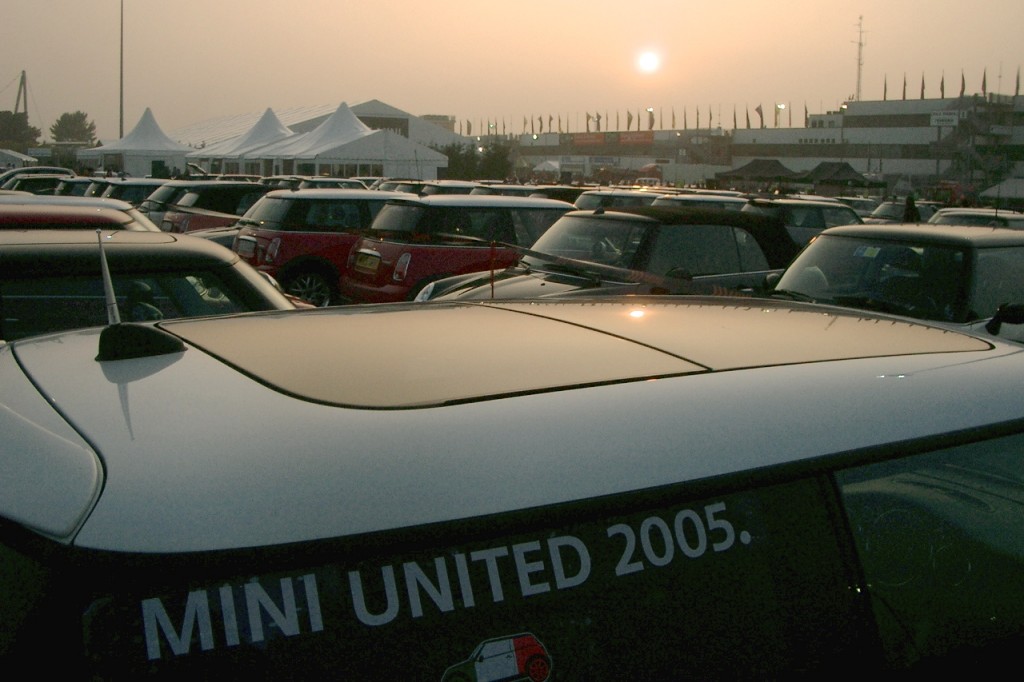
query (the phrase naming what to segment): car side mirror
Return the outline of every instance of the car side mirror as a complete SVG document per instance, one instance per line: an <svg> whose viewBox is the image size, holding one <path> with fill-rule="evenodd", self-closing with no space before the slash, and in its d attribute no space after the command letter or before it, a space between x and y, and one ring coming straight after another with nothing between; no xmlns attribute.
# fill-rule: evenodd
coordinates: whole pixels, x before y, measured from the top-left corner
<svg viewBox="0 0 1024 682"><path fill-rule="evenodd" d="M1014 324L1024 324L1024 304L1003 304L998 308L996 313L988 322L985 326L986 331L994 335L998 334L1003 323Z"/></svg>
<svg viewBox="0 0 1024 682"><path fill-rule="evenodd" d="M776 286L781 279L781 273L774 272L766 275L764 282L765 290L774 290Z"/></svg>

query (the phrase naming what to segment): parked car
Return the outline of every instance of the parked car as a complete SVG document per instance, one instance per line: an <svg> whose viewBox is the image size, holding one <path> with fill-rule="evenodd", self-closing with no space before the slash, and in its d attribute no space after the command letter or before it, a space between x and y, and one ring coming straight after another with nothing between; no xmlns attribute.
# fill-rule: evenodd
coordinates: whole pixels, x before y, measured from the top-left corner
<svg viewBox="0 0 1024 682"><path fill-rule="evenodd" d="M66 176L61 179L54 189L51 195L60 196L90 196L95 197L101 194L101 186L95 177L77 176Z"/></svg>
<svg viewBox="0 0 1024 682"><path fill-rule="evenodd" d="M314 188L329 189L367 189L366 185L359 180L346 178L316 177L308 177L299 181L297 189L310 189Z"/></svg>
<svg viewBox="0 0 1024 682"><path fill-rule="evenodd" d="M402 193L372 190L330 189L274 190L257 201L235 225L236 233L232 248L247 262L278 280L286 291L319 307L337 303L340 280L346 269L349 255L361 232L368 228L385 203L391 199L406 196Z"/></svg>
<svg viewBox="0 0 1024 682"><path fill-rule="evenodd" d="M826 228L840 225L859 224L863 222L859 215L851 208L840 202L809 199L780 198L778 199L752 199L740 210L765 215L777 215L782 219L794 240L801 245L805 244Z"/></svg>
<svg viewBox="0 0 1024 682"><path fill-rule="evenodd" d="M99 198L64 196L37 196L23 197L15 196L0 196L0 230L38 230L42 229L83 230L109 230L160 231L147 217L125 202Z"/></svg>
<svg viewBox="0 0 1024 682"><path fill-rule="evenodd" d="M656 198L651 205L656 206L675 206L681 208L712 208L726 210L740 211L748 202L746 197L715 194L687 193L663 195Z"/></svg>
<svg viewBox="0 0 1024 682"><path fill-rule="evenodd" d="M883 202L867 217L862 221L866 223L883 224L903 223L906 206L906 200ZM915 205L918 211L921 222L927 222L937 209L935 205L916 201Z"/></svg>
<svg viewBox="0 0 1024 682"><path fill-rule="evenodd" d="M69 175L55 174L27 173L29 174L18 174L11 177L3 184L2 188L8 190L15 190L26 191L34 194L47 195L51 195L55 193L57 186Z"/></svg>
<svg viewBox="0 0 1024 682"><path fill-rule="evenodd" d="M124 322L167 319L260 310L283 310L295 308L283 294L227 250L201 240L155 232L102 231L101 235L121 318ZM0 339L8 341L58 331L106 325L108 320L102 279L97 232L91 230L0 230Z"/></svg>
<svg viewBox="0 0 1024 682"><path fill-rule="evenodd" d="M416 300L563 297L567 295L660 294L702 293L763 290L768 273L782 271L800 250L778 219L731 211L651 206L613 210L577 211L565 214L544 233L515 266L500 271L465 274L434 281L422 289Z"/></svg>
<svg viewBox="0 0 1024 682"><path fill-rule="evenodd" d="M442 682L464 682L470 680L527 680L531 682L543 682L549 678L551 673L551 659L543 645L531 632L489 639L479 644L473 651L468 659L447 669L442 676Z"/></svg>
<svg viewBox="0 0 1024 682"><path fill-rule="evenodd" d="M481 183L469 181L453 180L437 180L433 181L424 182L418 193L422 196L453 194L471 194L473 190L485 187Z"/></svg>
<svg viewBox="0 0 1024 682"><path fill-rule="evenodd" d="M950 224L1001 227L1007 227L1015 229L1024 229L1024 213L1002 209L984 208L943 208L936 211L926 222L933 224Z"/></svg>
<svg viewBox="0 0 1024 682"><path fill-rule="evenodd" d="M78 679L336 679L339 674L374 680L438 680L481 642L532 637L551 659L546 669L561 678L646 680L783 678L834 675L973 675L1011 670L1024 642L1023 528L1024 356L1020 347L884 315L785 301L715 298L616 299L344 307L138 323L24 339L0 347L0 569L4 621L0 651L9 666ZM124 357L146 340L142 357Z"/></svg>
<svg viewBox="0 0 1024 682"><path fill-rule="evenodd" d="M620 208L625 207L648 206L663 194L653 189L599 189L583 191L575 200L574 205L577 209L586 210L601 208Z"/></svg>
<svg viewBox="0 0 1024 682"><path fill-rule="evenodd" d="M937 321L961 329L982 330L1002 305L1024 304L1024 232L1001 228L983 229L962 226L917 224L881 224L835 228L825 231L796 258L775 285L774 295L869 310L883 311L918 319ZM1002 333L1010 338L1024 339L1024 327L1009 324Z"/></svg>
<svg viewBox="0 0 1024 682"><path fill-rule="evenodd" d="M863 218L870 216L873 211L879 207L881 200L869 197L851 196L840 196L835 198L854 209L857 214Z"/></svg>
<svg viewBox="0 0 1024 682"><path fill-rule="evenodd" d="M530 246L562 215L573 208L571 204L551 199L478 195L440 195L420 198L393 199L386 204L373 222L369 231L361 236L352 249L340 287L340 298L357 303L373 303L411 300L431 281L454 275L510 266L519 258L515 246Z"/></svg>
<svg viewBox="0 0 1024 682"><path fill-rule="evenodd" d="M191 188L200 183L209 181L196 179L187 180L169 180L158 186L139 204L139 209L144 213L157 225L162 227L164 215L169 206L173 204Z"/></svg>
<svg viewBox="0 0 1024 682"><path fill-rule="evenodd" d="M126 201L136 206L140 205L158 188L168 181L158 178L115 177L102 179L102 196L106 198L113 198Z"/></svg>
<svg viewBox="0 0 1024 682"><path fill-rule="evenodd" d="M160 226L165 231L180 233L229 225L237 221L258 199L269 191L268 187L259 183L243 181L206 180L193 184L172 202L168 204Z"/></svg>
<svg viewBox="0 0 1024 682"><path fill-rule="evenodd" d="M10 168L0 172L0 188L3 188L10 179L16 176L20 176L34 174L41 174L71 176L77 175L72 169L56 166L45 166L27 166Z"/></svg>

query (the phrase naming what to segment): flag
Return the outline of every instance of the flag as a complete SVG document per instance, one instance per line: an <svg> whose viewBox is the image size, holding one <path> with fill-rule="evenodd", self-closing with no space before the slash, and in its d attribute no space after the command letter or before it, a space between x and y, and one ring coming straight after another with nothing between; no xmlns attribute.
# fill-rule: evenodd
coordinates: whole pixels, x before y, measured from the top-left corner
<svg viewBox="0 0 1024 682"><path fill-rule="evenodd" d="M660 129L664 130L664 128L663 107L659 107L659 125Z"/></svg>
<svg viewBox="0 0 1024 682"><path fill-rule="evenodd" d="M924 75L922 75L920 100L921 99L925 99L925 79Z"/></svg>
<svg viewBox="0 0 1024 682"><path fill-rule="evenodd" d="M734 105L733 125L733 129L734 131L738 128L737 121L737 110L735 105Z"/></svg>
<svg viewBox="0 0 1024 682"><path fill-rule="evenodd" d="M883 101L887 101L887 74L884 79L883 88Z"/></svg>
<svg viewBox="0 0 1024 682"><path fill-rule="evenodd" d="M588 111L586 114L586 132L589 133L590 131L590 122L592 117L590 113Z"/></svg>
<svg viewBox="0 0 1024 682"><path fill-rule="evenodd" d="M674 107L672 107L671 112L671 125L672 129L676 129L676 119L675 114ZM1018 79L1019 81L1019 76Z"/></svg>
<svg viewBox="0 0 1024 682"><path fill-rule="evenodd" d="M543 116L538 116L538 132L539 134L543 134L544 130L544 121Z"/></svg>
<svg viewBox="0 0 1024 682"><path fill-rule="evenodd" d="M548 120L548 129L549 133L553 131L552 122L553 124L554 117L551 115L549 115Z"/></svg>
<svg viewBox="0 0 1024 682"><path fill-rule="evenodd" d="M687 113L685 107L684 109L683 128L688 130Z"/></svg>
<svg viewBox="0 0 1024 682"><path fill-rule="evenodd" d="M466 120L467 132L467 136L472 136L472 124L470 120Z"/></svg>
<svg viewBox="0 0 1024 682"><path fill-rule="evenodd" d="M807 105L806 106L806 102L804 106L805 113L804 124L804 128L809 127L809 113Z"/></svg>
<svg viewBox="0 0 1024 682"><path fill-rule="evenodd" d="M621 130L620 115L620 113L617 109L616 116L616 130Z"/></svg>
<svg viewBox="0 0 1024 682"><path fill-rule="evenodd" d="M696 129L700 130L700 113L699 106L697 106L696 109Z"/></svg>
<svg viewBox="0 0 1024 682"><path fill-rule="evenodd" d="M649 130L654 130L654 125L655 119L653 110L648 110L648 122Z"/></svg>
<svg viewBox="0 0 1024 682"><path fill-rule="evenodd" d="M749 113L749 109L745 108L746 126L747 130L751 128L751 123Z"/></svg>
<svg viewBox="0 0 1024 682"><path fill-rule="evenodd" d="M791 129L792 127L792 113L793 109L791 103L788 106L789 109L788 114L788 124Z"/></svg>
<svg viewBox="0 0 1024 682"><path fill-rule="evenodd" d="M596 126L596 130L597 132L601 132L601 126L602 118L599 112L595 116Z"/></svg>
<svg viewBox="0 0 1024 682"><path fill-rule="evenodd" d="M760 104L755 108L755 113L757 113L759 117L760 121L760 128L765 128L764 123L763 110Z"/></svg>
<svg viewBox="0 0 1024 682"><path fill-rule="evenodd" d="M536 134L535 123L535 122L533 118L531 114L530 121L530 130L531 134Z"/></svg>
<svg viewBox="0 0 1024 682"><path fill-rule="evenodd" d="M987 69L983 71L983 77L982 84L981 88L983 97L987 95Z"/></svg>
<svg viewBox="0 0 1024 682"><path fill-rule="evenodd" d="M709 131L712 127L712 118L713 118L711 106L709 105L708 119Z"/></svg>
<svg viewBox="0 0 1024 682"><path fill-rule="evenodd" d="M944 99L945 98L944 89L944 73L943 73L940 80L940 99Z"/></svg>
<svg viewBox="0 0 1024 682"><path fill-rule="evenodd" d="M906 101L906 85L907 87L906 79L906 75L904 74L903 80L902 99Z"/></svg>
<svg viewBox="0 0 1024 682"><path fill-rule="evenodd" d="M965 94L965 89L966 85L965 80L965 76L963 71L962 69L961 80L960 97L963 97Z"/></svg>
<svg viewBox="0 0 1024 682"><path fill-rule="evenodd" d="M559 135L563 132L562 125L561 117L562 116L558 115L557 120L558 130Z"/></svg>
<svg viewBox="0 0 1024 682"><path fill-rule="evenodd" d="M1020 67L1018 67L1016 78L1014 98L1015 97L1019 96L1020 88Z"/></svg>
<svg viewBox="0 0 1024 682"><path fill-rule="evenodd" d="M631 111L627 110L627 124L626 129L627 131L631 129L633 119L633 115Z"/></svg>

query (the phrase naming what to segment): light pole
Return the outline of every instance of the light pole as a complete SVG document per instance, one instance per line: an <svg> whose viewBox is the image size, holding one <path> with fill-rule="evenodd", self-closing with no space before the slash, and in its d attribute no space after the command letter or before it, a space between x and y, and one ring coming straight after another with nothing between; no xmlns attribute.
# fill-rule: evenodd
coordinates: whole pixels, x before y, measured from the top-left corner
<svg viewBox="0 0 1024 682"><path fill-rule="evenodd" d="M124 0L120 0L120 79L119 130L119 138L124 138Z"/></svg>

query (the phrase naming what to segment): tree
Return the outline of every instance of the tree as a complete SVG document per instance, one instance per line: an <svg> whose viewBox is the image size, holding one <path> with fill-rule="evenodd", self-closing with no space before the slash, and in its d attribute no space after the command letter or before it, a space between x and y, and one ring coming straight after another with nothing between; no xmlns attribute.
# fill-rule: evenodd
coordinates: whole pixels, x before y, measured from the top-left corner
<svg viewBox="0 0 1024 682"><path fill-rule="evenodd" d="M496 143L488 146L484 149L483 154L478 166L479 178L503 180L512 175L511 149L508 145Z"/></svg>
<svg viewBox="0 0 1024 682"><path fill-rule="evenodd" d="M89 120L86 113L79 111L62 114L50 128L50 134L55 142L85 142L91 144L95 141L96 125Z"/></svg>
<svg viewBox="0 0 1024 682"><path fill-rule="evenodd" d="M0 147L24 153L32 146L38 146L38 140L41 134L40 130L28 124L27 113L22 112L0 111Z"/></svg>

